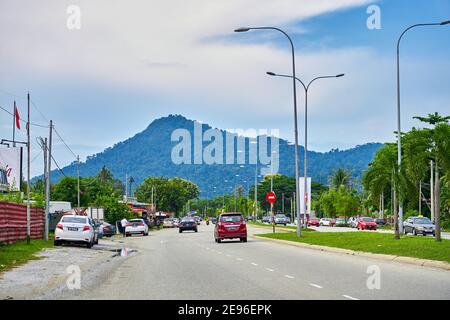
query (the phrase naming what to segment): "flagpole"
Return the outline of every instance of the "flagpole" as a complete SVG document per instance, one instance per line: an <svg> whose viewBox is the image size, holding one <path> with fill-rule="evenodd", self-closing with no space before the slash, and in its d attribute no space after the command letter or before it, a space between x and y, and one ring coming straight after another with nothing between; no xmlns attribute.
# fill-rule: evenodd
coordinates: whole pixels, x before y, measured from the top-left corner
<svg viewBox="0 0 450 320"><path fill-rule="evenodd" d="M15 135L16 119L16 101L14 101L14 105L13 118L13 139L12 137L13 147L15 147L16 146L15 141Z"/></svg>

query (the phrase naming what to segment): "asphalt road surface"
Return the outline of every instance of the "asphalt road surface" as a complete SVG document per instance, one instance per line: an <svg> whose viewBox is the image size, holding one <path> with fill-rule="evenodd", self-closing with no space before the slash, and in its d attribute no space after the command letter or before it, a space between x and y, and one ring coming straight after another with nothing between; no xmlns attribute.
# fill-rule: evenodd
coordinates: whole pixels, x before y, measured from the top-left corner
<svg viewBox="0 0 450 320"><path fill-rule="evenodd" d="M134 237L124 239L124 245L138 250L137 254L124 260L121 264L111 270L105 279L87 289L77 290L63 298L76 299L228 299L236 300L251 299L430 299L448 299L450 295L450 272L443 270L353 256L323 252L309 249L304 249L251 237L247 243L231 242L215 243L213 236L213 225L207 226L203 223L199 228L199 233L187 232L179 234L177 229L167 229L152 233L147 237ZM268 232L267 230L249 227L249 233ZM376 274L379 270L379 283L368 270Z"/></svg>

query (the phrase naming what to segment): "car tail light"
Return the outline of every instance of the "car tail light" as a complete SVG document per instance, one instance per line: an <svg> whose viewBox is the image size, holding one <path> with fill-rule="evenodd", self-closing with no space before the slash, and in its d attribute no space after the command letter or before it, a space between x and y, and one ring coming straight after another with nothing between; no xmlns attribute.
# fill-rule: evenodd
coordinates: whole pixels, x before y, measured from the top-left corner
<svg viewBox="0 0 450 320"><path fill-rule="evenodd" d="M102 229L108 230L110 228L108 226L104 226L104 228Z"/></svg>
<svg viewBox="0 0 450 320"><path fill-rule="evenodd" d="M57 228L61 229L62 231L63 229L63 225L61 224L57 224Z"/></svg>
<svg viewBox="0 0 450 320"><path fill-rule="evenodd" d="M142 224L138 225L140 226L144 226L143 222Z"/></svg>
<svg viewBox="0 0 450 320"><path fill-rule="evenodd" d="M90 229L90 227L88 226L84 226L83 229L83 231L89 231Z"/></svg>

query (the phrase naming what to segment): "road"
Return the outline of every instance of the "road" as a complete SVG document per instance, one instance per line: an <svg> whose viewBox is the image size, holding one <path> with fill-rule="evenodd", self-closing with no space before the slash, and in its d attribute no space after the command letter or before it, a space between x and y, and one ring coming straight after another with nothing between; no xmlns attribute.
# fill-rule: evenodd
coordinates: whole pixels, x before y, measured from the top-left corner
<svg viewBox="0 0 450 320"><path fill-rule="evenodd" d="M179 234L177 229L167 229L153 233L147 237L134 237L124 239L124 245L138 250L137 254L124 260L121 264L110 271L106 278L88 289L76 290L62 298L75 299L267 299L440 299L448 299L450 295L450 273L446 271L399 263L304 249L250 237L248 243L228 242L217 244L213 238L213 226L200 225L198 234L188 232ZM380 289L368 289L367 280L369 276L367 270L371 265L380 270ZM263 229L249 227L249 233L268 232Z"/></svg>

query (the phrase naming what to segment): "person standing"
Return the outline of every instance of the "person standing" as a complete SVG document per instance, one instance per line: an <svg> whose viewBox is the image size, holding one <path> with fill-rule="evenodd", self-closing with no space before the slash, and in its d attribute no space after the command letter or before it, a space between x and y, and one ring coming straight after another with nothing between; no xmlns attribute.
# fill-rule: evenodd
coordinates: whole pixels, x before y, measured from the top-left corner
<svg viewBox="0 0 450 320"><path fill-rule="evenodd" d="M124 217L121 221L122 230L124 238L125 236L126 238L126 227L128 223L128 220L125 218Z"/></svg>

